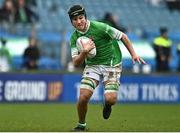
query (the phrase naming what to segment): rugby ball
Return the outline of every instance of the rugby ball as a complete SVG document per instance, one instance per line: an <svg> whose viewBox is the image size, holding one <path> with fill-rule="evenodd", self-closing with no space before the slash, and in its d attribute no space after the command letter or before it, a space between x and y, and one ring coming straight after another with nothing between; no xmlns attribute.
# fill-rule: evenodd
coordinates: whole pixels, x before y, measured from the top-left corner
<svg viewBox="0 0 180 133"><path fill-rule="evenodd" d="M85 36L82 36L78 38L76 42L76 46L77 46L79 52L83 51L83 48L82 41L84 45L85 44L91 39ZM96 48L94 48L88 53L87 57L89 58L92 58L96 56Z"/></svg>

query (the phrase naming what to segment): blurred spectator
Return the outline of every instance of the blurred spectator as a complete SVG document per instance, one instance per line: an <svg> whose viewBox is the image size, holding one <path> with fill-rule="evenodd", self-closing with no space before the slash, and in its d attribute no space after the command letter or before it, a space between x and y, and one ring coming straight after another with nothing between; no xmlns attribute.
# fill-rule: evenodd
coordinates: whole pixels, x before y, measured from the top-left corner
<svg viewBox="0 0 180 133"><path fill-rule="evenodd" d="M34 12L26 5L26 1L24 0L17 0L17 10L15 16L15 22L18 23L30 23L37 22L39 20L39 16Z"/></svg>
<svg viewBox="0 0 180 133"><path fill-rule="evenodd" d="M5 72L9 71L11 68L12 62L12 58L8 49L6 46L7 40L3 39L1 39L1 43L0 54L0 71Z"/></svg>
<svg viewBox="0 0 180 133"><path fill-rule="evenodd" d="M163 0L146 0L146 2L152 4L150 5L155 6L158 7L161 3L162 5Z"/></svg>
<svg viewBox="0 0 180 133"><path fill-rule="evenodd" d="M101 21L108 24L113 27L123 32L126 32L127 30L125 27L119 24L118 25L118 20L117 16L112 14L113 13L108 12L106 13L105 13L104 17Z"/></svg>
<svg viewBox="0 0 180 133"><path fill-rule="evenodd" d="M172 42L168 37L168 31L166 27L161 27L160 30L160 36L156 37L153 42L155 51L156 53L156 70L159 71L169 71L170 68L169 67L171 55L171 48Z"/></svg>
<svg viewBox="0 0 180 133"><path fill-rule="evenodd" d="M53 2L52 1L51 7L50 5L48 11L52 13L54 13L58 11L59 5L57 3Z"/></svg>
<svg viewBox="0 0 180 133"><path fill-rule="evenodd" d="M177 70L180 71L180 42L177 46L177 51L178 59L178 63Z"/></svg>
<svg viewBox="0 0 180 133"><path fill-rule="evenodd" d="M26 2L28 6L29 8L29 6L32 7L32 6L35 7L37 6L37 1L35 0L26 0Z"/></svg>
<svg viewBox="0 0 180 133"><path fill-rule="evenodd" d="M23 56L23 68L28 69L26 70L31 70L38 69L38 61L40 57L40 53L39 49L37 45L38 44L36 39L34 37L30 37L29 40L29 45L25 50Z"/></svg>
<svg viewBox="0 0 180 133"><path fill-rule="evenodd" d="M171 11L176 10L180 10L180 0L166 0L166 4L169 10Z"/></svg>
<svg viewBox="0 0 180 133"><path fill-rule="evenodd" d="M0 22L4 22L2 21L9 22L14 22L15 16L15 8L13 0L5 0L3 5L1 9L0 7Z"/></svg>

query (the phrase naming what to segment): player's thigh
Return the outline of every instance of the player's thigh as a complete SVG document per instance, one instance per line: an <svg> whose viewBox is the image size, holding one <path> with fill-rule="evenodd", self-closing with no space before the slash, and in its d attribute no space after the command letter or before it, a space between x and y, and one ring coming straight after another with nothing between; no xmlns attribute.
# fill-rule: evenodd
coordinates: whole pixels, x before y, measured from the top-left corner
<svg viewBox="0 0 180 133"><path fill-rule="evenodd" d="M94 91L98 84L98 81L94 79L88 77L84 77L81 81L80 90L80 94L79 99L83 101L88 101L92 95Z"/></svg>
<svg viewBox="0 0 180 133"><path fill-rule="evenodd" d="M97 86L98 86L100 78L100 74L97 73L99 73L97 68L93 66L86 66L86 68L84 70L81 82L80 89L88 89L92 91L94 91Z"/></svg>
<svg viewBox="0 0 180 133"><path fill-rule="evenodd" d="M105 72L103 76L104 84L105 93L110 92L117 92L119 88L120 84L120 80L122 69L122 67L121 66L118 66L114 67L106 67Z"/></svg>

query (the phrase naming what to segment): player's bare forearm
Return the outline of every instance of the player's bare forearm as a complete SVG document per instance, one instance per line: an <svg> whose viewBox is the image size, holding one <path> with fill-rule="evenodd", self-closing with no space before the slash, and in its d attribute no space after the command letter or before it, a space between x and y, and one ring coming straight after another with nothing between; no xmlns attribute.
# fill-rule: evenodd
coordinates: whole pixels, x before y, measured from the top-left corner
<svg viewBox="0 0 180 133"><path fill-rule="evenodd" d="M126 34L123 33L121 40L128 50L131 55L133 63L133 65L136 61L137 62L140 64L143 63L141 64L146 64L146 62L136 54L131 42L130 41Z"/></svg>
<svg viewBox="0 0 180 133"><path fill-rule="evenodd" d="M86 43L83 43L81 39L81 42L83 46L83 50L82 53L81 51L79 55L73 58L73 64L76 66L78 66L82 64L90 51L94 48L95 48L95 45L93 41L91 40Z"/></svg>
<svg viewBox="0 0 180 133"><path fill-rule="evenodd" d="M85 60L86 56L87 58L88 51L82 51L79 55L73 58L73 63L75 67L76 65L76 67L81 65Z"/></svg>
<svg viewBox="0 0 180 133"><path fill-rule="evenodd" d="M130 41L126 34L123 33L121 40L125 46L128 50L132 57L136 55L136 54Z"/></svg>

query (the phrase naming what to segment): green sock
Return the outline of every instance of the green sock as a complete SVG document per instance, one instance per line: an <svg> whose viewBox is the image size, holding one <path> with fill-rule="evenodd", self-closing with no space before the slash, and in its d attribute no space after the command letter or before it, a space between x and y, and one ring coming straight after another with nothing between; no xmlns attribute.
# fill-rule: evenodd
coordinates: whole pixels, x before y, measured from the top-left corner
<svg viewBox="0 0 180 133"><path fill-rule="evenodd" d="M81 127L86 127L86 123L78 123L78 126Z"/></svg>

